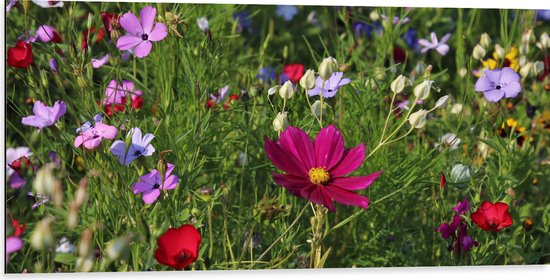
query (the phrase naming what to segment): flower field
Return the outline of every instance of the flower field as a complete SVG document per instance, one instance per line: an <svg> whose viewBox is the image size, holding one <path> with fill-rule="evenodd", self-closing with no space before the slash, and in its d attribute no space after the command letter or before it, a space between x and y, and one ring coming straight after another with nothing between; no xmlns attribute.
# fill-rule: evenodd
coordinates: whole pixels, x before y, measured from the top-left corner
<svg viewBox="0 0 550 280"><path fill-rule="evenodd" d="M5 145L5 273L99 272L441 266L550 264L550 10L451 8L424 8L101 2L7 0L6 4Z"/></svg>

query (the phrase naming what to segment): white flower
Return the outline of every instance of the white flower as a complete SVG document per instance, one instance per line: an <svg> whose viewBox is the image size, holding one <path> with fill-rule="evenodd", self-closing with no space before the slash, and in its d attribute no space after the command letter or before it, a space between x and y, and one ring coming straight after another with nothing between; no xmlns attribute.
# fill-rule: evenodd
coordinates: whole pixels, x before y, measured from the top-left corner
<svg viewBox="0 0 550 280"><path fill-rule="evenodd" d="M398 94L402 92L406 86L412 86L412 82L406 77L402 75L400 75L391 83L390 87L392 91L396 94Z"/></svg>
<svg viewBox="0 0 550 280"><path fill-rule="evenodd" d="M308 90L314 89L316 85L316 81L314 71L310 69L308 69L304 75L302 77L299 82L300 86L305 89Z"/></svg>
<svg viewBox="0 0 550 280"><path fill-rule="evenodd" d="M434 108L434 109L443 107L444 106L445 106L450 98L450 95L446 95L441 97L436 101Z"/></svg>
<svg viewBox="0 0 550 280"><path fill-rule="evenodd" d="M278 91L281 86L279 85L277 85L268 89L268 95L270 96L278 92Z"/></svg>
<svg viewBox="0 0 550 280"><path fill-rule="evenodd" d="M293 96L295 91L291 81L289 80L288 79L279 89L279 95L284 99L289 99Z"/></svg>
<svg viewBox="0 0 550 280"><path fill-rule="evenodd" d="M447 133L445 134L439 138L439 143L436 143L435 146L442 150L446 148L449 148L449 150L457 150L461 142L461 139L457 137L454 133Z"/></svg>
<svg viewBox="0 0 550 280"><path fill-rule="evenodd" d="M420 109L419 111L412 113L409 117L409 123L410 123L412 127L419 129L424 127L426 123L426 119L428 112L428 111L424 109Z"/></svg>
<svg viewBox="0 0 550 280"><path fill-rule="evenodd" d="M198 19L197 18L197 23L201 31L206 32L209 28L209 23L207 18L206 17L202 17Z"/></svg>
<svg viewBox="0 0 550 280"><path fill-rule="evenodd" d="M429 80L424 80L423 82L417 85L414 89L414 95L421 100L424 100L428 98L430 94L432 83L433 85L433 81Z"/></svg>

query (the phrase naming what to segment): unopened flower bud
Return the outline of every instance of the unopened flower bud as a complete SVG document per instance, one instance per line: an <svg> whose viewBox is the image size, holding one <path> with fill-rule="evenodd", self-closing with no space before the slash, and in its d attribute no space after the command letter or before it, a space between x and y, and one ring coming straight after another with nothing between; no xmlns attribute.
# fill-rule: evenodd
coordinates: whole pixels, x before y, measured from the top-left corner
<svg viewBox="0 0 550 280"><path fill-rule="evenodd" d="M520 45L520 50L519 48L520 54L525 55L527 55L529 52L530 48L528 44L524 44Z"/></svg>
<svg viewBox="0 0 550 280"><path fill-rule="evenodd" d="M289 99L293 96L295 91L291 81L289 80L288 79L279 89L279 95L284 99Z"/></svg>
<svg viewBox="0 0 550 280"><path fill-rule="evenodd" d="M198 19L197 20L197 24L199 28L201 31L206 32L209 28L209 23L207 18L206 17L202 17Z"/></svg>
<svg viewBox="0 0 550 280"><path fill-rule="evenodd" d="M544 63L541 61L537 61L534 63L533 72L534 70L534 75L537 76L543 72L544 70Z"/></svg>
<svg viewBox="0 0 550 280"><path fill-rule="evenodd" d="M87 177L85 177L80 180L78 189L77 190L74 199L76 203L79 207L85 203L87 201L88 197L87 189L88 185L89 182Z"/></svg>
<svg viewBox="0 0 550 280"><path fill-rule="evenodd" d="M204 200L205 201L210 201L212 198L215 190L214 189L214 188L207 186L202 186L198 191L200 198Z"/></svg>
<svg viewBox="0 0 550 280"><path fill-rule="evenodd" d="M480 44L483 48L489 48L489 47L491 43L491 39L487 33L484 33L481 35Z"/></svg>
<svg viewBox="0 0 550 280"><path fill-rule="evenodd" d="M124 259L128 254L128 249L129 242L131 238L129 237L123 237L121 238L117 238L109 242L105 250L106 251L106 255L112 260L117 260L120 258Z"/></svg>
<svg viewBox="0 0 550 280"><path fill-rule="evenodd" d="M390 87L392 91L396 94L403 92L404 88L407 86L412 86L412 82L409 79L402 75L400 75L391 83Z"/></svg>
<svg viewBox="0 0 550 280"><path fill-rule="evenodd" d="M86 257L92 254L92 241L93 235L91 230L90 229L86 229L82 234L80 238L79 242L77 246L77 252L78 256L82 257Z"/></svg>
<svg viewBox="0 0 550 280"><path fill-rule="evenodd" d="M529 77L534 71L534 66L532 62L528 62L522 67L521 68L519 72L522 77L525 78Z"/></svg>
<svg viewBox="0 0 550 280"><path fill-rule="evenodd" d="M433 67L431 64L427 66L424 72L424 77L429 77L431 74Z"/></svg>
<svg viewBox="0 0 550 280"><path fill-rule="evenodd" d="M520 67L521 67L525 66L528 62L528 60L526 56L523 55L519 58L518 63Z"/></svg>
<svg viewBox="0 0 550 280"><path fill-rule="evenodd" d="M365 83L365 87L367 87L367 89L374 90L376 90L378 87L378 85L375 79L373 78L367 78L366 82Z"/></svg>
<svg viewBox="0 0 550 280"><path fill-rule="evenodd" d="M380 67L376 67L374 70L374 78L379 81L385 80L387 76L387 75L384 68Z"/></svg>
<svg viewBox="0 0 550 280"><path fill-rule="evenodd" d="M412 127L419 129L424 127L426 123L426 119L428 112L427 110L423 109L413 113L409 116L409 123L410 123Z"/></svg>
<svg viewBox="0 0 550 280"><path fill-rule="evenodd" d="M338 64L337 60L331 57L330 57L323 59L318 69L319 75L323 80L327 80L331 77L332 73L338 70Z"/></svg>
<svg viewBox="0 0 550 280"><path fill-rule="evenodd" d="M414 89L414 94L418 99L423 100L427 99L429 97L431 89L431 87L433 83L433 81L429 80L424 80L423 82L417 85Z"/></svg>
<svg viewBox="0 0 550 280"><path fill-rule="evenodd" d="M78 257L75 264L76 268L75 267L76 272L88 272L92 270L95 263L93 255L88 255L90 256L82 257Z"/></svg>
<svg viewBox="0 0 550 280"><path fill-rule="evenodd" d="M530 29L522 35L522 39L521 40L522 44L526 44L527 45L536 41L536 38L532 29Z"/></svg>
<svg viewBox="0 0 550 280"><path fill-rule="evenodd" d="M279 85L275 85L277 86L274 86L269 89L268 90L268 95L270 96L278 92L281 86Z"/></svg>
<svg viewBox="0 0 550 280"><path fill-rule="evenodd" d="M461 68L460 68L459 72L459 76L461 77L465 77L467 73L467 68L463 67Z"/></svg>
<svg viewBox="0 0 550 280"><path fill-rule="evenodd" d="M281 113L279 112L276 117L273 121L273 127L276 132L281 132L285 130L289 125L287 117L287 112Z"/></svg>
<svg viewBox="0 0 550 280"><path fill-rule="evenodd" d="M349 72L350 68L351 67L347 64L340 64L339 67L339 71L345 73Z"/></svg>
<svg viewBox="0 0 550 280"><path fill-rule="evenodd" d="M479 60L484 58L486 54L486 51L484 47L479 44L475 44L477 45L474 47L472 55L474 59L475 59Z"/></svg>
<svg viewBox="0 0 550 280"><path fill-rule="evenodd" d="M321 102L318 100L317 100L312 104L312 108L311 109L313 114L318 118L321 116Z"/></svg>
<svg viewBox="0 0 550 280"><path fill-rule="evenodd" d="M53 197L54 203L56 207L61 207L63 203L63 192L62 185L60 180L56 180L54 183L54 190Z"/></svg>
<svg viewBox="0 0 550 280"><path fill-rule="evenodd" d="M310 69L308 69L302 77L299 82L300 86L305 89L308 90L315 88L316 80L314 70Z"/></svg>
<svg viewBox="0 0 550 280"><path fill-rule="evenodd" d="M446 95L441 97L436 101L434 108L435 109L440 108L446 105L449 99L450 99L450 95Z"/></svg>
<svg viewBox="0 0 550 280"><path fill-rule="evenodd" d="M550 38L547 32L545 32L541 34L540 39L540 43L543 49L544 48L550 48Z"/></svg>
<svg viewBox="0 0 550 280"><path fill-rule="evenodd" d="M53 164L47 164L37 171L35 178L33 182L33 189L35 193L42 195L53 195L55 188L56 179L53 174Z"/></svg>
<svg viewBox="0 0 550 280"><path fill-rule="evenodd" d="M376 11L372 11L369 15L369 18L373 21L378 21L380 17L380 16Z"/></svg>
<svg viewBox="0 0 550 280"><path fill-rule="evenodd" d="M50 225L53 220L53 217L48 217L41 220L35 227L32 234L31 239L31 244L35 249L40 250L44 250L48 249L52 247L54 243L53 237Z"/></svg>
<svg viewBox="0 0 550 280"><path fill-rule="evenodd" d="M470 181L470 170L468 166L461 164L458 164L454 165L451 171L451 175L450 177L452 182L457 183L466 183Z"/></svg>
<svg viewBox="0 0 550 280"><path fill-rule="evenodd" d="M417 63L414 69L414 70L418 75L422 75L424 72L426 68L426 64L422 61L421 61L417 62Z"/></svg>
<svg viewBox="0 0 550 280"><path fill-rule="evenodd" d="M70 204L70 205L67 217L67 226L69 230L71 230L75 228L78 224L78 214L79 208L76 202L74 201L73 200Z"/></svg>
<svg viewBox="0 0 550 280"><path fill-rule="evenodd" d="M502 48L499 44L495 44L495 51L497 55L498 58L500 59L504 59L506 53L504 48Z"/></svg>

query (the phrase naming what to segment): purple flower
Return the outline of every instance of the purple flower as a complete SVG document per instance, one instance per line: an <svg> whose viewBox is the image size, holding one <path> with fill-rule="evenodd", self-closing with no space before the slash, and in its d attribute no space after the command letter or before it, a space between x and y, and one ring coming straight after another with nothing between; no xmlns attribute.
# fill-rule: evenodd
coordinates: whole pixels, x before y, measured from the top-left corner
<svg viewBox="0 0 550 280"><path fill-rule="evenodd" d="M330 98L335 96L339 88L342 86L350 83L350 79L346 78L342 78L343 76L343 72L334 72L328 80L324 82L324 87L323 85L323 81L321 77L317 77L316 82L316 87L308 92L308 96L313 96L321 94L325 98Z"/></svg>
<svg viewBox="0 0 550 280"><path fill-rule="evenodd" d="M261 73L257 75L257 78L263 81L270 82L268 81L274 80L276 79L276 75L275 68L271 66L267 66L269 67L262 67L259 72Z"/></svg>
<svg viewBox="0 0 550 280"><path fill-rule="evenodd" d="M109 63L109 58L110 58L109 54L107 54L99 58L93 58L91 59L91 63L92 67L96 69L101 67L104 65Z"/></svg>
<svg viewBox="0 0 550 280"><path fill-rule="evenodd" d="M520 77L511 67L505 67L501 69L489 70L484 70L484 76L479 78L475 85L475 91L482 92L487 100L490 102L496 102L503 98L516 98L522 89L519 81Z"/></svg>
<svg viewBox="0 0 550 280"><path fill-rule="evenodd" d="M18 0L10 0L10 1L6 7L6 13L10 11L18 2Z"/></svg>
<svg viewBox="0 0 550 280"><path fill-rule="evenodd" d="M61 159L57 153L53 151L50 151L48 154L48 159L49 159L51 163L53 163L56 168L60 166L61 164Z"/></svg>
<svg viewBox="0 0 550 280"><path fill-rule="evenodd" d="M22 119L22 124L29 126L33 126L38 128L37 132L39 133L42 128L51 126L63 115L66 113L66 106L64 101L56 101L53 107L47 107L44 103L40 101L36 101L33 107L33 111L34 115L31 115Z"/></svg>
<svg viewBox="0 0 550 280"><path fill-rule="evenodd" d="M36 31L35 38L42 42L46 43L52 41L57 43L61 43L61 39L54 27L46 25L40 25Z"/></svg>
<svg viewBox="0 0 550 280"><path fill-rule="evenodd" d="M101 122L101 115L99 114L94 117L96 121L94 126L92 127L88 121L79 129L77 129L77 134L79 130L81 134L77 136L74 142L74 147L79 147L82 145L89 150L97 148L101 144L101 140L106 139L113 139L117 136L117 131L116 127L108 125Z"/></svg>
<svg viewBox="0 0 550 280"><path fill-rule="evenodd" d="M146 6L140 10L140 20L133 14L129 12L124 14L120 19L120 24L128 33L117 40L117 48L122 50L134 49L134 54L139 58L146 57L150 52L152 48L152 42L156 42L165 38L167 34L166 26L162 23L153 24L156 16L156 9L150 6Z"/></svg>
<svg viewBox="0 0 550 280"><path fill-rule="evenodd" d="M92 128L90 121L86 121L85 123L78 128L76 129L76 133L82 133ZM94 125L98 123L101 123L103 118L101 113L97 114L96 114L93 119L94 119Z"/></svg>
<svg viewBox="0 0 550 280"><path fill-rule="evenodd" d="M410 28L404 33L403 37L402 37L406 44L414 50L414 51L418 51L420 48L417 38L417 32L414 28Z"/></svg>
<svg viewBox="0 0 550 280"><path fill-rule="evenodd" d="M17 189L26 184L26 180L13 169L8 165L12 165L16 161L22 157L29 157L33 154L28 147L20 147L16 148L10 148L6 149L6 175L8 179L8 183L12 189Z"/></svg>
<svg viewBox="0 0 550 280"><path fill-rule="evenodd" d="M58 73L58 65L56 60L54 59L56 58L51 58L49 62L49 65L53 72Z"/></svg>
<svg viewBox="0 0 550 280"><path fill-rule="evenodd" d="M140 181L133 184L134 194L143 193L142 197L143 201L147 204L151 204L156 201L162 190L170 190L176 188L179 182L179 178L176 176L171 174L174 168L174 165L170 163L166 163L168 168L163 177L157 169L153 170L149 173L140 177Z"/></svg>
<svg viewBox="0 0 550 280"><path fill-rule="evenodd" d="M34 192L28 192L28 196L35 198L35 203L33 204L32 209L35 209L41 205L51 201L52 197L48 195L34 194L32 193Z"/></svg>
<svg viewBox="0 0 550 280"><path fill-rule="evenodd" d="M32 0L32 2L38 5L43 8L50 8L63 7L63 2L61 1L43 0Z"/></svg>
<svg viewBox="0 0 550 280"><path fill-rule="evenodd" d="M116 80L111 80L107 87L105 91L105 97L102 102L103 105L120 104L124 104L125 98L129 95L131 95L131 99L133 99L137 96L141 96L143 94L141 90L135 89L133 82L127 80L123 80L119 86Z"/></svg>
<svg viewBox="0 0 550 280"><path fill-rule="evenodd" d="M454 215L451 223L450 224L446 223L441 224L438 228L435 229L436 232L440 232L442 237L442 238L446 239L453 235L456 230L460 224L462 218L458 215Z"/></svg>
<svg viewBox="0 0 550 280"><path fill-rule="evenodd" d="M13 236L11 236L6 238L6 264L10 263L9 262L9 259L11 254L22 249L23 245L23 241L19 237Z"/></svg>
<svg viewBox="0 0 550 280"><path fill-rule="evenodd" d="M216 102L216 103L221 104L229 92L229 85L227 85L224 87L217 90L216 94L210 94L210 98Z"/></svg>
<svg viewBox="0 0 550 280"><path fill-rule="evenodd" d="M419 39L418 42L421 45L425 47L421 49L421 53L425 53L429 50L431 49L435 49L439 54L443 55L443 56L447 54L449 50L449 47L446 43L450 37L452 35L449 33L442 37L441 41L438 41L436 34L433 31L431 34L431 42L425 39Z"/></svg>
<svg viewBox="0 0 550 280"><path fill-rule="evenodd" d="M411 20L407 17L401 19L397 16L394 16L392 20L392 24L394 25L401 24L406 24ZM388 19L387 16L382 14L381 17L384 21Z"/></svg>
<svg viewBox="0 0 550 280"><path fill-rule="evenodd" d="M537 20L548 21L550 20L550 9L546 9L548 10L537 10L536 14L536 18Z"/></svg>
<svg viewBox="0 0 550 280"><path fill-rule="evenodd" d="M455 207L452 209L458 214L462 214L463 216L466 212L470 211L470 206L469 202L467 198L466 197L463 201L459 201Z"/></svg>
<svg viewBox="0 0 550 280"><path fill-rule="evenodd" d="M129 147L127 147L125 142L120 140L115 141L111 146L110 150L114 155L119 157L119 163L127 166L134 160L142 156L151 156L155 151L155 149L150 143L155 136L149 133L142 137L142 133L140 129L136 127L137 128L132 128L127 134L125 139L130 140L131 137L131 142Z"/></svg>
<svg viewBox="0 0 550 280"><path fill-rule="evenodd" d="M252 31L252 20L249 13L246 11L240 11L242 12L235 13L233 16L234 20L237 21L237 25L236 30L237 33L241 33L245 30L249 33L253 32Z"/></svg>
<svg viewBox="0 0 550 280"><path fill-rule="evenodd" d="M295 6L291 5L277 5L276 10L276 15L279 16L283 17L285 20L286 21L291 21L296 14L298 13L298 9Z"/></svg>

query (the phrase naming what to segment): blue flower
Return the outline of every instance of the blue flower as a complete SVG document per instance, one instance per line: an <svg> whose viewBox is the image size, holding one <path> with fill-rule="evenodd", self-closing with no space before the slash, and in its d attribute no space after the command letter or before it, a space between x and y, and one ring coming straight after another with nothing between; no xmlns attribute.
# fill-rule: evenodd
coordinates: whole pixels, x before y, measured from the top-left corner
<svg viewBox="0 0 550 280"><path fill-rule="evenodd" d="M276 15L279 16L283 17L286 21L291 21L296 14L298 13L298 9L295 6L291 5L277 5L276 11Z"/></svg>
<svg viewBox="0 0 550 280"><path fill-rule="evenodd" d="M270 66L268 67L264 67L259 70L260 74L257 75L257 78L263 81L268 82L276 79L276 75L275 68Z"/></svg>
<svg viewBox="0 0 550 280"><path fill-rule="evenodd" d="M413 28L411 28L404 33L402 38L408 46L412 48L414 51L418 51L420 48L417 38L418 31Z"/></svg>
<svg viewBox="0 0 550 280"><path fill-rule="evenodd" d="M242 11L237 13L236 12L233 16L233 17L237 22L237 26L236 31L237 33L241 33L245 30L249 33L253 32L252 31L252 20L248 11Z"/></svg>

